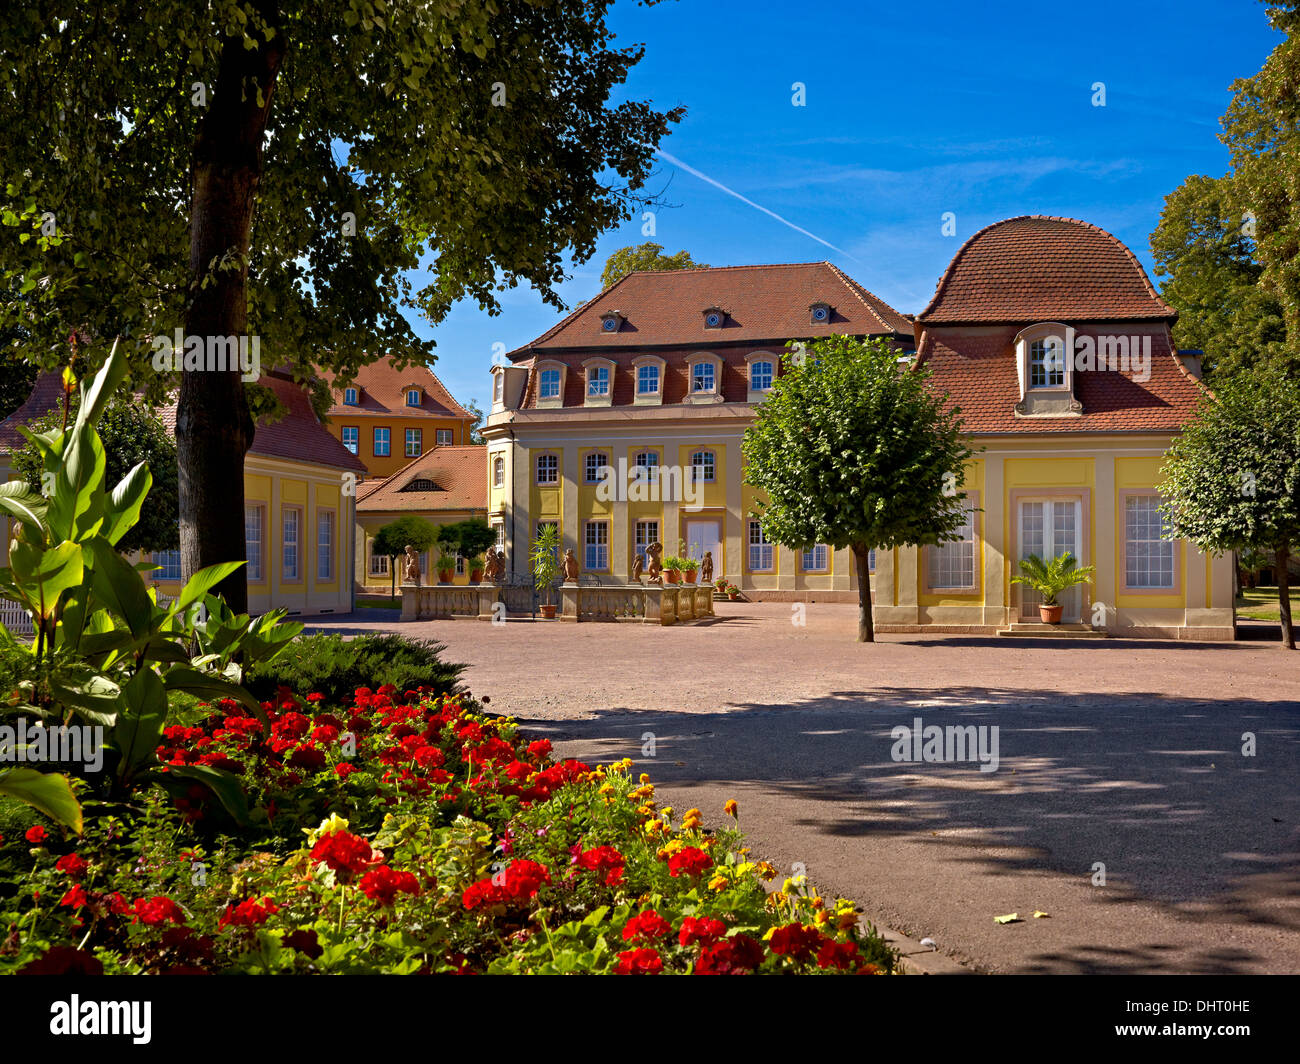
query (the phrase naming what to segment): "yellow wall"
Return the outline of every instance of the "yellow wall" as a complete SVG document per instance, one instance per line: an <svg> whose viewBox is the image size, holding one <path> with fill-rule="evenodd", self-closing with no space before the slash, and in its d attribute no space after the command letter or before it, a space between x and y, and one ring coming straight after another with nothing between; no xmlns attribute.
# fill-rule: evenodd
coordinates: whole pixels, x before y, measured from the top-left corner
<svg viewBox="0 0 1300 1064"><path fill-rule="evenodd" d="M978 492L978 510L974 516L976 542L975 561L975 571L976 586L973 592L961 592L946 590L930 593L924 591L928 574L928 548L914 552L917 567L916 586L919 592L919 603L923 606L969 605L982 603L984 599L985 552L986 548L985 523L986 514L984 464L982 460L977 458L967 463L962 491L967 492Z"/></svg>
<svg viewBox="0 0 1300 1064"><path fill-rule="evenodd" d="M405 429L410 428L422 430L421 446L425 454L436 446L436 430L452 430L452 445L467 444L466 422L462 420L420 417L414 418L396 415L378 416L346 413L333 415L326 427L333 436L341 441L343 427L355 427L359 429L358 456L372 477L386 477L413 461L415 456L407 456L405 450ZM390 429L390 455L386 457L374 456L374 431L376 427Z"/></svg>

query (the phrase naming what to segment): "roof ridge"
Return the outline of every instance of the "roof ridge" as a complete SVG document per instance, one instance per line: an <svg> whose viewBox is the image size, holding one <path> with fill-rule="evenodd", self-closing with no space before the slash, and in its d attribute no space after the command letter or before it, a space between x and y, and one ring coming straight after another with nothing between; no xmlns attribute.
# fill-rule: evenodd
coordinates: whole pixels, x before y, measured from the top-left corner
<svg viewBox="0 0 1300 1064"><path fill-rule="evenodd" d="M830 261L825 261L825 265L834 273L880 323L886 328L896 332L898 327L894 324L886 321L872 301L880 304L902 318L901 313L883 300L876 296ZM870 301L863 296L870 296Z"/></svg>

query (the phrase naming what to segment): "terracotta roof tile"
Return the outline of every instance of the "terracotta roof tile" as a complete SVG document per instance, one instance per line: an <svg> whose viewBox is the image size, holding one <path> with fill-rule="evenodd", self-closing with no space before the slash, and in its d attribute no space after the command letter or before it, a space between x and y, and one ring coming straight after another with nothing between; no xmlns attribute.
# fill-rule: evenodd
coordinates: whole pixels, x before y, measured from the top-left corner
<svg viewBox="0 0 1300 1064"><path fill-rule="evenodd" d="M60 373L42 371L38 375L28 399L0 423L0 454L22 449L26 442L18 431L18 426L26 426L59 405L63 395Z"/></svg>
<svg viewBox="0 0 1300 1064"><path fill-rule="evenodd" d="M420 512L477 510L486 512L487 503L487 448L480 445L436 447L403 467L384 480L377 482L358 498L357 513L408 511ZM413 482L421 479L433 481L434 490L405 490Z"/></svg>
<svg viewBox="0 0 1300 1064"><path fill-rule="evenodd" d="M331 386L335 402L328 412L330 417L364 414L418 418L454 418L472 420L472 416L455 400L440 380L428 366L414 366L398 370L388 359L381 359L359 369L352 384L360 389L359 405L344 405L342 401L344 385L339 375L321 370L321 377ZM406 387L418 387L423 391L422 404L417 407L406 406L405 391Z"/></svg>
<svg viewBox="0 0 1300 1064"><path fill-rule="evenodd" d="M1050 320L1173 320L1177 313L1158 295L1138 260L1120 240L1097 227L1074 219L1024 215L995 223L974 234L959 250L940 279L933 299L916 319L922 323L1032 322Z"/></svg>

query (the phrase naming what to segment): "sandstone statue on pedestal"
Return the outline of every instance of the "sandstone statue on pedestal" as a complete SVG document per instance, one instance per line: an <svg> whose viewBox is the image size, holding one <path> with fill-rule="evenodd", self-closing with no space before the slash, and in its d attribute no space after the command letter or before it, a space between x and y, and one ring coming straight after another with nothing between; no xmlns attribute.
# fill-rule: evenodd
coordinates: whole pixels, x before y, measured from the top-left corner
<svg viewBox="0 0 1300 1064"><path fill-rule="evenodd" d="M631 574L631 581L639 585L642 583L643 565L643 557L639 552L634 558Z"/></svg>
<svg viewBox="0 0 1300 1064"><path fill-rule="evenodd" d="M417 587L421 587L421 576L419 555L415 550L413 546L408 544L404 549L406 558L403 583Z"/></svg>
<svg viewBox="0 0 1300 1064"><path fill-rule="evenodd" d="M661 542L657 541L646 547L646 553L650 559L648 572L649 581L662 583L662 556L664 547Z"/></svg>
<svg viewBox="0 0 1300 1064"><path fill-rule="evenodd" d="M572 549L567 549L562 564L562 572L565 583L577 583L579 579L579 565L574 554Z"/></svg>
<svg viewBox="0 0 1300 1064"><path fill-rule="evenodd" d="M706 551L700 566L700 582L705 585L712 584L714 566L711 551Z"/></svg>

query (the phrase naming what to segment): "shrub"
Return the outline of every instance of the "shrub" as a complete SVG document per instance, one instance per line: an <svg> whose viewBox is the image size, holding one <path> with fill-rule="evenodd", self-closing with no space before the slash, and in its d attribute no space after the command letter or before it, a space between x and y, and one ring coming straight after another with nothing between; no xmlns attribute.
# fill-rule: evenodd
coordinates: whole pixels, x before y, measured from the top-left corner
<svg viewBox="0 0 1300 1064"><path fill-rule="evenodd" d="M451 694L457 689L464 665L443 662L438 655L445 647L435 642L410 640L395 634L363 636L348 641L337 635L318 634L301 638L281 657L252 667L245 676L246 687L260 700L273 699L280 687L320 694L328 705L346 704L358 688L391 685L399 691L423 688L434 694Z"/></svg>

